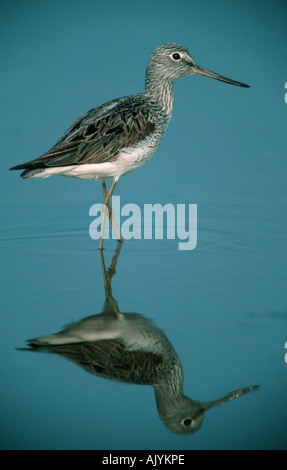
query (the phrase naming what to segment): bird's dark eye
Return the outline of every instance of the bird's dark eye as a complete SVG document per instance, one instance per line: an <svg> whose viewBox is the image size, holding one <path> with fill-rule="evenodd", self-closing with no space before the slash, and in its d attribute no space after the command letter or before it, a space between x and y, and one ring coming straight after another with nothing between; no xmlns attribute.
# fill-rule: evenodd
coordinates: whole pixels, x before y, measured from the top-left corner
<svg viewBox="0 0 287 470"><path fill-rule="evenodd" d="M172 59L176 61L180 60L181 57L179 53L173 53L172 55Z"/></svg>
<svg viewBox="0 0 287 470"><path fill-rule="evenodd" d="M192 420L191 418L187 418L183 420L183 422L184 426L189 427L191 425L192 421Z"/></svg>

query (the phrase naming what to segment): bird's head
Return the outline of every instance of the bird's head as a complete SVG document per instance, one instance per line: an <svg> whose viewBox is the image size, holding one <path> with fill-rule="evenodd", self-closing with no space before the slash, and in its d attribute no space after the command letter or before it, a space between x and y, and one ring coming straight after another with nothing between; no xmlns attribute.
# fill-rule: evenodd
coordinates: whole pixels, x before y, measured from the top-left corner
<svg viewBox="0 0 287 470"><path fill-rule="evenodd" d="M155 48L150 58L147 69L147 76L150 72L153 76L157 75L160 78L173 81L183 76L195 74L203 75L212 78L235 85L245 87L249 87L249 85L227 78L200 66L196 65L188 49L182 45L171 43L166 43Z"/></svg>

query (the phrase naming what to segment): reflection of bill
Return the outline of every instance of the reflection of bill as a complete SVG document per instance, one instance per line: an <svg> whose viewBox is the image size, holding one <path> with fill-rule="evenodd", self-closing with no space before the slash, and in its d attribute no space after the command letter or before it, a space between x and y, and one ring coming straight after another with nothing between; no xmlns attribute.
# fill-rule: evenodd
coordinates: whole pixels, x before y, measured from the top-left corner
<svg viewBox="0 0 287 470"><path fill-rule="evenodd" d="M287 365L287 352L285 355L285 362ZM287 340L285 344L285 349L287 349Z"/></svg>
<svg viewBox="0 0 287 470"><path fill-rule="evenodd" d="M286 105L287 103L287 93L285 93L285 97L284 97ZM285 84L284 88L287 89L287 82L285 82Z"/></svg>
<svg viewBox="0 0 287 470"><path fill-rule="evenodd" d="M181 363L173 347L163 331L156 327L152 321L136 313L124 313L120 319L107 305L101 314L88 317L72 325L58 333L34 339L29 341L30 346L37 348L47 348L48 352L59 354L76 363L91 373L112 380L143 385L150 385L154 388L157 406L160 417L169 430L176 433L189 433L197 431L200 427L206 410L240 396L255 389L255 387L243 388L217 400L207 403L192 400L183 394L183 372Z"/></svg>
<svg viewBox="0 0 287 470"><path fill-rule="evenodd" d="M101 314L91 316L71 325L58 333L33 339L28 341L29 345L36 350L45 351L63 356L95 375L116 381L152 386L154 388L157 407L160 418L170 431L181 434L193 433L200 428L206 410L256 389L254 386L239 389L217 400L206 403L193 400L184 395L183 388L183 369L179 358L171 343L163 331L156 326L152 321L137 313L121 313L112 294L111 283L122 244L119 242L110 267L106 271L102 249L100 253L103 272L106 298Z"/></svg>
<svg viewBox="0 0 287 470"><path fill-rule="evenodd" d="M106 223L103 235L103 239L115 238L117 240L119 231L124 240L137 239L164 239L179 239L178 250L192 250L196 248L197 242L197 204L178 204L176 205L169 203L162 206L160 203L150 204L144 204L143 210L136 204L132 203L124 204L121 208L120 201L120 196L112 196L113 218L113 227L118 226L118 230L110 234L110 225ZM96 217L91 223L89 229L90 238L98 240L101 236L102 222L102 213L104 209L108 212L108 209L98 202L90 207L89 215Z"/></svg>

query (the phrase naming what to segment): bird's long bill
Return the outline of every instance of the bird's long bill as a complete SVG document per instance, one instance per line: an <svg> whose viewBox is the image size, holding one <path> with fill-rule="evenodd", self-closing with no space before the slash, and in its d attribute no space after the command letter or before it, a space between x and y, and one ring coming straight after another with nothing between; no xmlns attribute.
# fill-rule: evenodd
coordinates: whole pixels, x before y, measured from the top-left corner
<svg viewBox="0 0 287 470"><path fill-rule="evenodd" d="M235 391L222 398L219 399L208 403L203 404L202 408L204 409L208 409L222 404L240 396L250 392L259 388L259 386L248 386L250 387L243 388Z"/></svg>
<svg viewBox="0 0 287 470"><path fill-rule="evenodd" d="M197 65L195 65L194 68L194 73L202 75L219 80L233 85L244 87L249 87L249 85L236 81L220 75L216 73L204 68Z"/></svg>

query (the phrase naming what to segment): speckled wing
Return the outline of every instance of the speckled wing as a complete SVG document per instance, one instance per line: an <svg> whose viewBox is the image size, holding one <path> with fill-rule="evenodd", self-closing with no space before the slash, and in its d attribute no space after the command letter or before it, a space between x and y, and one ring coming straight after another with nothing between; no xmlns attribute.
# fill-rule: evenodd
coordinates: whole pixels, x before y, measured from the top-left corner
<svg viewBox="0 0 287 470"><path fill-rule="evenodd" d="M140 96L137 95L112 101L91 110L77 120L67 131L51 150L36 159L20 165L16 166L10 169L33 169L65 166L69 165L92 164L102 163L114 160L121 149L135 145L149 136L155 128L154 119L151 108L148 108L143 100Z"/></svg>
<svg viewBox="0 0 287 470"><path fill-rule="evenodd" d="M152 385L159 381L161 376L165 373L165 366L163 358L161 355L142 350L132 351L127 350L121 341L115 340L96 341L98 342L67 344L63 345L47 346L47 351L63 356L82 367L90 373L112 380L138 384L145 385Z"/></svg>

